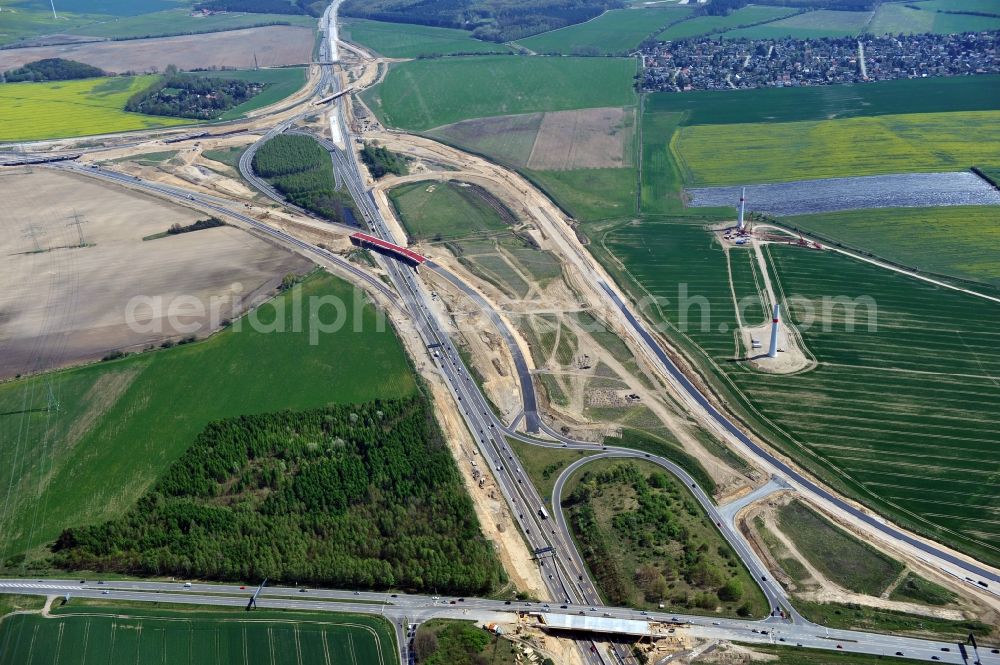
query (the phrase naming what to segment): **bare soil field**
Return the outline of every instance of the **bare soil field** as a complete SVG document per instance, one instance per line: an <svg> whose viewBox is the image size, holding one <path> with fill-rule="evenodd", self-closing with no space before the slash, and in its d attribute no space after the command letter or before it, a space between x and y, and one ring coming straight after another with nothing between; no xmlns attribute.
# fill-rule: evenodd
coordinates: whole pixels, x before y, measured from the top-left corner
<svg viewBox="0 0 1000 665"><path fill-rule="evenodd" d="M621 108L595 108L579 110L545 113L540 126L527 164L528 168L535 170L565 170L585 168L617 168L630 165L628 150L632 140L634 124L634 110Z"/></svg>
<svg viewBox="0 0 1000 665"><path fill-rule="evenodd" d="M290 26L269 26L267 27L203 34L148 39L90 43L0 50L0 69L5 71L39 59L60 57L86 63L109 72L121 73L132 71L139 73L161 71L171 63L183 70L214 67L253 68L255 55L260 66L267 67L309 63L314 42L312 29Z"/></svg>
<svg viewBox="0 0 1000 665"><path fill-rule="evenodd" d="M115 186L105 185L80 176L41 169L30 171L6 171L0 174L0 194L5 204L0 210L0 226L4 231L0 240L0 282L6 287L0 291L0 379L98 359L114 350L136 350L190 334L187 324L200 324L199 337L208 334L211 312L177 318L175 327L169 319L167 306L176 296L188 295L207 305L216 299L220 321L233 316L235 304L243 309L269 296L286 273L308 271L312 263L235 227L219 227L145 241L141 238L166 231L174 222L185 226L208 215ZM135 332L126 323L126 304L135 296L160 297L164 306L159 319L151 322L149 306L136 309L139 320L151 324ZM79 232L72 215L79 214L85 246L79 247Z"/></svg>
<svg viewBox="0 0 1000 665"><path fill-rule="evenodd" d="M630 166L632 162L632 145L635 123L634 108L608 107L566 111L501 116L467 120L429 130L430 135L441 138L448 142L467 147L511 166L536 170L565 170L585 168L617 168Z"/></svg>
<svg viewBox="0 0 1000 665"><path fill-rule="evenodd" d="M543 117L542 113L489 117L462 121L430 130L429 134L459 145L468 147L518 168L527 166Z"/></svg>

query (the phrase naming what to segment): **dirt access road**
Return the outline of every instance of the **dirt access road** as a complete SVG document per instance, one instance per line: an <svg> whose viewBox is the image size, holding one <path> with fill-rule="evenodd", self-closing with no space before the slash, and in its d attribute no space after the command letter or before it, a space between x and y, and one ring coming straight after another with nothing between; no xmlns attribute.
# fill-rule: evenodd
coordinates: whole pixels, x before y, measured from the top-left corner
<svg viewBox="0 0 1000 665"><path fill-rule="evenodd" d="M492 181L514 192L520 208L527 210L538 230L552 241L554 250L563 261L584 276L581 295L590 308L612 324L616 332L630 341L630 346L637 348L647 361L658 367L659 363L646 343L636 334L599 285L603 281L625 303L629 300L606 271L584 247L572 228L571 223L554 204L522 177L486 160L417 136L407 135L401 132L374 131L366 135L406 154L410 148L420 147L462 163L462 170ZM776 468L761 460L733 434L723 428L671 377L664 376L673 398L685 406L687 413L751 463L763 466L768 473L777 473ZM927 556L912 545L889 537L861 520L845 513L837 506L811 493L802 492L803 496L825 511L837 514L865 535L867 540L889 549L900 548L913 557ZM688 377L699 383L698 372L660 335L659 342ZM751 433L747 433L752 440L804 476L810 476L792 460L779 453ZM954 557L979 566L972 558L927 539L911 534L913 538L936 548L945 550ZM727 411L703 382L700 389L723 412ZM868 514L873 514L855 501L847 500L857 509Z"/></svg>

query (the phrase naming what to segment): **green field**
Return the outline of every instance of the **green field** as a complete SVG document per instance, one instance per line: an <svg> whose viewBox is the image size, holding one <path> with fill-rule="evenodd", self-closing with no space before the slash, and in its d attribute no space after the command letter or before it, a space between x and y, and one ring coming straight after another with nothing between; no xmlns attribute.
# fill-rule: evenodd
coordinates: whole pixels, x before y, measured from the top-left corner
<svg viewBox="0 0 1000 665"><path fill-rule="evenodd" d="M872 21L868 27L867 32L877 35L886 34L896 35L926 33L949 34L968 32L976 32L1000 29L1000 6L996 2L971 5L967 4L965 9L957 7L947 7L951 11L968 11L993 12L995 16L987 16L944 12L937 9L946 9L941 4L919 2L915 3L884 3L879 6Z"/></svg>
<svg viewBox="0 0 1000 665"><path fill-rule="evenodd" d="M346 302L348 322L339 332L321 335L311 346L308 324L294 331L290 293L260 308L255 316L263 323L284 322L286 332L255 332L248 323L239 330L229 328L206 341L0 385L0 439L7 443L0 452L0 482L11 488L11 501L0 522L0 564L21 571L20 560L10 558L27 550L34 556L42 545L52 542L66 526L92 524L121 515L189 447L208 422L238 415L320 407L325 405L413 395L417 387L404 352L391 327L376 333L376 311L369 305L354 306L355 289L339 279L320 273L302 285L302 297L330 295ZM329 306L321 314L327 323L335 317ZM49 410L50 396L59 402L58 411ZM356 321L365 334L353 332ZM308 316L308 300L302 305Z"/></svg>
<svg viewBox="0 0 1000 665"><path fill-rule="evenodd" d="M199 72L199 76L250 81L267 84L263 91L249 100L231 109L218 118L223 121L237 119L250 112L278 102L295 93L305 84L307 76L306 68L301 67L232 71L228 70L205 72Z"/></svg>
<svg viewBox="0 0 1000 665"><path fill-rule="evenodd" d="M494 208L490 207L488 200L479 194L479 189L452 182L420 181L399 186L389 191L389 196L410 238L416 241L454 239L475 235L479 236L503 231L509 228Z"/></svg>
<svg viewBox="0 0 1000 665"><path fill-rule="evenodd" d="M521 169L527 166L537 135L545 114L541 112L515 115L491 117L464 121L436 128L426 133L445 142L488 157L493 160L517 169Z"/></svg>
<svg viewBox="0 0 1000 665"><path fill-rule="evenodd" d="M60 17L63 11L74 12L81 12L85 11L104 15L124 17L165 10L174 7L176 0L64 0L59 3ZM10 4L42 10L47 10L51 4L45 0L12 0Z"/></svg>
<svg viewBox="0 0 1000 665"><path fill-rule="evenodd" d="M508 53L513 50L507 45L474 39L469 32L462 30L401 23L395 23L352 18L341 21L341 37L370 49L384 56L392 58L415 58L423 56L477 53Z"/></svg>
<svg viewBox="0 0 1000 665"><path fill-rule="evenodd" d="M239 160L242 154L245 150L245 146L232 147L213 150L205 150L201 153L205 158L230 167L233 169L238 169Z"/></svg>
<svg viewBox="0 0 1000 665"><path fill-rule="evenodd" d="M546 54L550 53L588 55L624 55L636 49L643 40L653 37L661 28L687 18L693 11L694 7L674 5L662 8L629 9L609 11L592 20L551 31L520 40L518 44L534 52Z"/></svg>
<svg viewBox="0 0 1000 665"><path fill-rule="evenodd" d="M515 452L546 505L551 502L551 495L556 480L562 471L568 466L579 459L590 456L596 453L583 450L568 450L539 446L522 442L511 438L507 438L507 443Z"/></svg>
<svg viewBox="0 0 1000 665"><path fill-rule="evenodd" d="M234 13L217 14L208 16L192 16L188 8L178 8L128 17L111 17L65 31L68 34L117 39L128 39L214 32L270 25L293 25L314 28L318 19L308 16L296 15Z"/></svg>
<svg viewBox="0 0 1000 665"><path fill-rule="evenodd" d="M841 11L821 9L798 14L780 20L750 27L733 29L722 34L723 38L776 39L787 37L802 39L854 36L862 32L870 19L872 12Z"/></svg>
<svg viewBox="0 0 1000 665"><path fill-rule="evenodd" d="M536 283L534 287L543 287L552 280L561 276L561 264L549 251L541 251L513 232L502 233L494 231L490 237L468 237L460 240L446 241L447 248L475 275L488 282L512 299L523 299L528 297L533 288L529 281Z"/></svg>
<svg viewBox="0 0 1000 665"><path fill-rule="evenodd" d="M828 579L842 587L854 592L878 597L902 572L904 566L834 525L801 502L794 501L778 510L779 524L805 558Z"/></svg>
<svg viewBox="0 0 1000 665"><path fill-rule="evenodd" d="M986 642L995 631L994 627L977 620L951 620L887 610L855 604L825 603L806 601L796 601L795 606L807 620L827 627L872 632L899 634L908 634L918 637L940 639L950 641L965 641L971 631L982 642ZM899 662L895 657L892 662Z"/></svg>
<svg viewBox="0 0 1000 665"><path fill-rule="evenodd" d="M0 45L5 45L58 30L69 30L75 27L89 24L106 17L92 16L60 11L60 23L55 23L52 17L51 9L26 6L10 6L6 4L3 7L3 15L0 19Z"/></svg>
<svg viewBox="0 0 1000 665"><path fill-rule="evenodd" d="M310 17L286 15L240 14L235 13L193 18L189 9L179 8L174 0L69 0L57 3L58 20L53 19L50 2L46 0L10 0L3 5L3 15L0 19L0 45L43 35L60 34L91 36L103 38L130 38L157 35L203 32L279 22L287 24L315 26L316 20Z"/></svg>
<svg viewBox="0 0 1000 665"><path fill-rule="evenodd" d="M160 663L194 665L226 663L252 665L330 665L334 663L361 663L373 665L389 665L397 661L394 634L388 622L381 618L347 614L258 611L250 618L240 610L221 611L181 610L140 607L88 606L72 602L66 607L53 609L54 618L43 618L37 615L13 615L0 622L0 665L81 665L98 662L113 665Z"/></svg>
<svg viewBox="0 0 1000 665"><path fill-rule="evenodd" d="M956 594L949 590L937 584L923 578L910 572L892 592L889 599L910 602L917 602L932 605L946 605L956 600Z"/></svg>
<svg viewBox="0 0 1000 665"><path fill-rule="evenodd" d="M886 662L886 657L875 655L853 654L834 651L805 649L793 647L754 644L746 646L756 652L770 655L773 659L766 660L773 665L880 665ZM926 661L903 658L893 656L890 661L895 665L917 665Z"/></svg>
<svg viewBox="0 0 1000 665"><path fill-rule="evenodd" d="M79 27L105 21L113 21L118 16L127 16L144 11L155 11L173 6L169 0L139 0L133 3L126 0L104 0L97 2L74 0L58 4L58 20L53 19L50 3L43 0L9 0L3 4L0 19L0 45L49 34L70 32Z"/></svg>
<svg viewBox="0 0 1000 665"><path fill-rule="evenodd" d="M861 84L776 88L730 91L695 91L682 94L656 93L645 96L646 110L652 112L685 112L682 125L761 123L778 123L898 114L933 113L956 111L983 111L1000 109L1000 75L984 75L972 77L944 77L921 79L904 79Z"/></svg>
<svg viewBox="0 0 1000 665"><path fill-rule="evenodd" d="M910 3L924 10L932 11L937 10L949 12L977 12L989 14L1000 15L1000 3L996 0L919 0L918 2Z"/></svg>
<svg viewBox="0 0 1000 665"><path fill-rule="evenodd" d="M571 215L580 220L618 219L636 214L637 169L632 168L581 169L565 171L533 171L525 169L524 173L537 184L558 204Z"/></svg>
<svg viewBox="0 0 1000 665"><path fill-rule="evenodd" d="M656 465L645 461L597 460L579 469L567 483L562 498L562 507L588 567L603 596L609 604L654 609L662 604L669 610L719 614L726 616L762 617L767 614L767 602L747 570L697 504L685 485Z"/></svg>
<svg viewBox="0 0 1000 665"><path fill-rule="evenodd" d="M123 110L128 98L157 81L157 76L136 76L39 83L16 83L0 85L0 140L11 141L69 137L190 124L192 120L128 113Z"/></svg>
<svg viewBox="0 0 1000 665"><path fill-rule="evenodd" d="M520 650L515 650L514 644L508 639L493 634L472 622L448 619L433 619L420 625L415 638L414 647L416 661L424 665L485 665L487 656L490 665L518 665L521 661Z"/></svg>
<svg viewBox="0 0 1000 665"><path fill-rule="evenodd" d="M833 242L837 242L922 271L1000 286L1000 264L996 259L996 248L1000 243L1000 208L993 206L955 206L930 208L891 208L849 211L788 217L781 220L783 224L811 233Z"/></svg>
<svg viewBox="0 0 1000 665"><path fill-rule="evenodd" d="M10 594L0 594L0 621L8 614L15 611L32 610L37 610L42 608L45 602L45 598L41 596Z"/></svg>
<svg viewBox="0 0 1000 665"><path fill-rule="evenodd" d="M429 60L419 60L393 65L383 83L363 93L365 101L386 125L419 131L472 118L555 110L635 105L636 95L632 86L637 64L632 59L484 56Z"/></svg>
<svg viewBox="0 0 1000 665"><path fill-rule="evenodd" d="M956 171L997 158L995 147L1000 140L1000 111L929 113L852 118L833 121L683 127L673 147L688 184L702 185L743 184L821 178L912 172Z"/></svg>
<svg viewBox="0 0 1000 665"><path fill-rule="evenodd" d="M830 326L816 324L803 333L807 349L820 363L813 370L790 376L766 375L729 360L743 355L732 334L735 322L725 257L699 223L648 219L637 225L621 225L605 235L601 247L626 265L625 273L611 261L603 261L621 281L670 302L647 313L655 320L669 321L668 334L716 377L726 398L759 425L762 435L789 451L821 477L914 528L991 561L1000 560L1000 532L993 517L1000 494L994 479L1000 463L990 434L1000 427L1000 390L994 380L1000 365L992 351L1000 314L978 298L935 287L836 254L770 246L771 277L780 287L779 297L805 297L820 316L826 307ZM854 332L847 330L845 309L833 298L872 298L877 305L877 330L869 332L862 299ZM699 303L684 307L685 298L705 298L708 319ZM792 309L793 320L801 322L808 313L803 306Z"/></svg>
<svg viewBox="0 0 1000 665"><path fill-rule="evenodd" d="M713 16L709 15L699 16L673 25L657 35L656 40L667 41L678 40L713 33L722 32L740 27L772 22L795 14L799 10L792 8L748 5L732 12L727 15Z"/></svg>

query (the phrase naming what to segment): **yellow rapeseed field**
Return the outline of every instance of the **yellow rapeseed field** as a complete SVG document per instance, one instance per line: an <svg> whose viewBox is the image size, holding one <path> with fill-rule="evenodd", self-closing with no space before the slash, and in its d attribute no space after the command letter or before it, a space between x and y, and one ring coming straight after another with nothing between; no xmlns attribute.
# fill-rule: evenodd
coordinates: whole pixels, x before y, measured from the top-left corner
<svg viewBox="0 0 1000 665"><path fill-rule="evenodd" d="M56 82L0 84L0 140L10 141L68 137L150 128L191 123L186 119L149 116L123 111L129 97L153 83L157 76L138 76L133 77L98 78Z"/></svg>
<svg viewBox="0 0 1000 665"><path fill-rule="evenodd" d="M1000 140L1000 111L980 111L891 115L824 121L691 126L682 128L673 146L687 183L707 186L895 173L967 170L972 165L995 162Z"/></svg>

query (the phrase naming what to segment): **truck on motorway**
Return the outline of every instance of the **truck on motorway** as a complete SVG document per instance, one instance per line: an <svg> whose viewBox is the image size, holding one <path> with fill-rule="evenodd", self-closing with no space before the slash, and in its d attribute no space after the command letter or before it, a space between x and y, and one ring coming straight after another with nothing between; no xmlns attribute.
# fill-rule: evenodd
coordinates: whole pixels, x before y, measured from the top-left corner
<svg viewBox="0 0 1000 665"><path fill-rule="evenodd" d="M542 508L539 508L538 513L539 517L543 519L547 519L549 516L547 512L544 507L540 507Z"/></svg>

